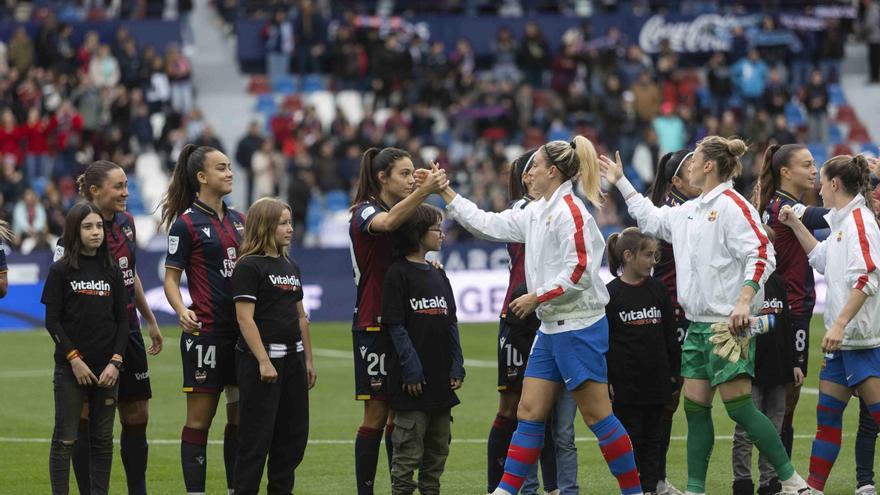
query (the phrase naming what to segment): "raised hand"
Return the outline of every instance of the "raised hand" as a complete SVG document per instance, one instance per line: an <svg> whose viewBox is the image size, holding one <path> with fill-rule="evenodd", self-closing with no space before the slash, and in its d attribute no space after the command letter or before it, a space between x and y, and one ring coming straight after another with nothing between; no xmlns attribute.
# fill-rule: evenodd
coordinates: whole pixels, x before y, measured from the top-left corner
<svg viewBox="0 0 880 495"><path fill-rule="evenodd" d="M612 185L616 185L619 180L623 175L623 167L619 150L615 154L615 160L613 161L605 155L600 155L599 159L599 163L602 177Z"/></svg>

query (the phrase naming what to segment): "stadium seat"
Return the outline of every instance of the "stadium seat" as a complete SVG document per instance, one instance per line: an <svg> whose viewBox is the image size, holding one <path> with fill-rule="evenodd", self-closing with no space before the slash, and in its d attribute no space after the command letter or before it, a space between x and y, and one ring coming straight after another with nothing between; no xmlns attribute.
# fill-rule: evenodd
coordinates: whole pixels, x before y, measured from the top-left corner
<svg viewBox="0 0 880 495"><path fill-rule="evenodd" d="M313 196L309 201L306 219L306 230L309 232L318 232L320 229L321 223L323 216L323 205L319 196Z"/></svg>
<svg viewBox="0 0 880 495"><path fill-rule="evenodd" d="M439 155L439 149L434 146L422 146L419 150L422 159L426 165L427 165L436 160Z"/></svg>
<svg viewBox="0 0 880 495"><path fill-rule="evenodd" d="M830 144L835 145L842 143L844 140L844 135L841 124L838 124L834 122L828 122L828 135L827 137Z"/></svg>
<svg viewBox="0 0 880 495"><path fill-rule="evenodd" d="M145 208L139 182L136 177L128 177L128 191L129 195L127 199L127 203L128 211L133 215L141 215L145 213Z"/></svg>
<svg viewBox="0 0 880 495"><path fill-rule="evenodd" d="M364 114L364 107L362 93L352 90L340 91L336 96L336 105L343 113L345 117L351 125L357 127L362 121Z"/></svg>
<svg viewBox="0 0 880 495"><path fill-rule="evenodd" d="M829 103L836 105L845 105L847 102L843 90L839 84L829 84L828 89Z"/></svg>
<svg viewBox="0 0 880 495"><path fill-rule="evenodd" d="M165 113L158 112L153 114L149 117L151 126L153 130L153 137L157 140L161 138L162 132L164 128L166 120Z"/></svg>
<svg viewBox="0 0 880 495"><path fill-rule="evenodd" d="M880 148L878 148L878 145L871 142L865 142L861 144L861 152L863 153L872 155L874 157L880 157Z"/></svg>
<svg viewBox="0 0 880 495"><path fill-rule="evenodd" d="M312 92L306 96L306 104L314 106L317 115L321 122L324 129L328 129L335 117L336 108L335 99L331 92L324 90L320 90Z"/></svg>
<svg viewBox="0 0 880 495"><path fill-rule="evenodd" d="M248 93L256 95L263 94L271 92L271 87L267 78L263 75L255 75L250 78L248 86Z"/></svg>
<svg viewBox="0 0 880 495"><path fill-rule="evenodd" d="M860 122L855 122L850 126L849 140L856 142L869 142L871 139L867 130Z"/></svg>
<svg viewBox="0 0 880 495"><path fill-rule="evenodd" d="M304 77L302 81L302 86L301 91L305 93L309 93L317 91L323 91L327 89L327 86L322 76L315 74L309 74Z"/></svg>
<svg viewBox="0 0 880 495"><path fill-rule="evenodd" d="M819 142L812 142L807 145L807 147L813 156L815 163L819 166L827 160L828 156L828 152L826 147L823 143Z"/></svg>
<svg viewBox="0 0 880 495"><path fill-rule="evenodd" d="M296 92L297 88L296 81L294 77L289 75L285 75L277 78L272 81L272 88L273 92L282 94L286 95L291 94Z"/></svg>
<svg viewBox="0 0 880 495"><path fill-rule="evenodd" d="M838 105L837 110L835 117L836 121L850 124L858 122L858 118L855 113L852 107L848 105Z"/></svg>
<svg viewBox="0 0 880 495"><path fill-rule="evenodd" d="M270 94L266 94L258 96L255 111L262 114L271 115L277 112L278 106L276 101L274 95Z"/></svg>
<svg viewBox="0 0 880 495"><path fill-rule="evenodd" d="M291 113L301 110L303 107L302 97L298 94L290 94L285 96L281 105L281 110L286 112Z"/></svg>
<svg viewBox="0 0 880 495"><path fill-rule="evenodd" d="M384 128L385 124L389 117L391 112L389 108L380 108L375 110L373 117L374 121L379 128Z"/></svg>
<svg viewBox="0 0 880 495"><path fill-rule="evenodd" d="M49 182L47 178L43 177L39 177L31 180L30 183L31 187L38 196L42 197L47 186Z"/></svg>
<svg viewBox="0 0 880 495"><path fill-rule="evenodd" d="M792 101L789 101L785 106L784 113L787 120L790 126L796 127L802 125L806 123L806 119L802 110L799 106Z"/></svg>
<svg viewBox="0 0 880 495"><path fill-rule="evenodd" d="M348 195L344 190L330 190L325 193L324 202L324 209L329 212L334 212L348 209L350 203Z"/></svg>

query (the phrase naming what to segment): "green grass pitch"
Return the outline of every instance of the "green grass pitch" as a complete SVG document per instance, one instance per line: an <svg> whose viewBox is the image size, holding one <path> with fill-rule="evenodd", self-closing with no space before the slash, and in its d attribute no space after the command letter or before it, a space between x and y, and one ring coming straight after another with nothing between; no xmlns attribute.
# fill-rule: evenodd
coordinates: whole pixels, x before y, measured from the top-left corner
<svg viewBox="0 0 880 495"><path fill-rule="evenodd" d="M0 494L49 494L48 455L54 415L51 380L52 344L45 331L0 334ZM348 324L313 324L312 331L318 375L317 387L311 393L310 443L296 477L296 494L331 494L354 493L353 437L362 415L362 405L353 400L353 387L350 332ZM453 442L443 481L444 494L485 494L485 440L497 407L495 356L496 324L464 324L461 331L468 375L460 395L463 404L454 409ZM165 327L165 350L150 361L153 390L148 437L151 441L148 478L149 492L156 494L184 493L179 460L179 435L185 416L185 402L181 387L178 329ZM810 372L796 417L795 467L806 477L815 418L817 374L821 360L821 317L815 317L812 323ZM603 495L616 493L616 485L603 460L591 433L578 417L576 425L581 493ZM730 493L731 480L730 449L733 425L716 394L714 410L716 439L708 481L709 494ZM827 494L852 494L855 482L853 452L858 416L858 404L852 400L845 417L843 449L827 486ZM208 458L208 493L226 493L221 444L225 413L220 410L211 431ZM686 483L685 420L680 408L676 416L668 463L670 480L682 489ZM125 493L124 474L119 456L114 454L111 493ZM375 493L390 493L384 449L380 460ZM119 434L118 420L115 435Z"/></svg>

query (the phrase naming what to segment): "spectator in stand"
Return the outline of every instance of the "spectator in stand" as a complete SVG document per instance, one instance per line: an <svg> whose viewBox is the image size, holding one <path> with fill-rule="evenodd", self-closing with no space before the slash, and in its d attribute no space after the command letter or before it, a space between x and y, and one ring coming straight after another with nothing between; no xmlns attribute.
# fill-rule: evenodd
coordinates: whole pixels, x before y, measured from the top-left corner
<svg viewBox="0 0 880 495"><path fill-rule="evenodd" d="M54 38L55 42L52 54L52 60L51 65L63 74L73 74L76 70L78 66L77 51L71 37L73 32L73 27L69 24L62 24L58 33Z"/></svg>
<svg viewBox="0 0 880 495"><path fill-rule="evenodd" d="M50 249L55 245L57 238L49 233L47 221L46 212L35 191L29 187L24 190L22 198L16 203L13 213L13 230L15 234L15 240L23 254L28 254L38 247Z"/></svg>
<svg viewBox="0 0 880 495"><path fill-rule="evenodd" d="M553 59L552 67L551 88L558 93L564 93L572 82L574 82L577 75L579 58L578 47L573 43L566 43L563 47L560 53Z"/></svg>
<svg viewBox="0 0 880 495"><path fill-rule="evenodd" d="M20 73L25 74L34 64L34 58L35 56L33 43L23 27L16 30L9 44L8 55L9 65Z"/></svg>
<svg viewBox="0 0 880 495"><path fill-rule="evenodd" d="M100 88L114 87L120 81L120 71L118 62L113 56L110 51L110 47L105 44L101 44L89 64L89 76L94 84Z"/></svg>
<svg viewBox="0 0 880 495"><path fill-rule="evenodd" d="M528 21L525 26L524 35L521 41L517 59L520 68L523 72L524 79L526 83L534 87L542 87L545 75L545 71L549 68L551 59L551 52L548 44L542 32L537 24L533 21Z"/></svg>
<svg viewBox="0 0 880 495"><path fill-rule="evenodd" d="M761 58L760 53L755 49L750 50L747 58L740 59L732 68L732 74L735 87L738 93L747 104L747 108L752 111L761 104L760 100L763 95L769 70L767 65Z"/></svg>
<svg viewBox="0 0 880 495"><path fill-rule="evenodd" d="M33 108L28 113L27 122L20 128L20 135L25 143L25 167L27 180L32 183L36 180L48 178L52 171L52 158L49 152L49 138L55 127L55 122L45 115L41 115L39 109Z"/></svg>
<svg viewBox="0 0 880 495"><path fill-rule="evenodd" d="M786 105L789 101L791 97L787 85L784 81L781 72L775 68L770 70L769 75L769 79L764 90L763 97L763 107L769 111L771 115L783 114Z"/></svg>
<svg viewBox="0 0 880 495"><path fill-rule="evenodd" d="M661 104L661 114L652 121L652 126L657 136L660 155L676 151L683 148L686 142L687 137L684 124L681 118L675 112L676 108L674 103L668 101Z"/></svg>
<svg viewBox="0 0 880 495"><path fill-rule="evenodd" d="M293 26L288 17L287 11L282 8L276 8L271 21L267 22L261 33L264 41L266 54L266 70L271 82L283 76L289 75L289 66L294 48L294 37Z"/></svg>
<svg viewBox="0 0 880 495"><path fill-rule="evenodd" d="M56 115L55 148L58 154L56 176L61 177L68 177L74 174L74 168L76 164L75 153L83 144L84 119L69 100L64 100L61 105Z"/></svg>
<svg viewBox="0 0 880 495"><path fill-rule="evenodd" d="M360 80L365 73L368 62L366 53L362 45L355 40L350 26L342 24L337 31L335 40L330 50L331 69L335 84L336 90L350 90L359 88L361 84Z"/></svg>
<svg viewBox="0 0 880 495"><path fill-rule="evenodd" d="M827 19L828 27L822 31L818 51L818 63L821 70L826 81L835 82L839 82L841 61L845 54L846 34L843 30L838 19Z"/></svg>
<svg viewBox="0 0 880 495"><path fill-rule="evenodd" d="M5 163L13 163L16 167L20 166L22 159L22 153L21 144L22 132L21 128L17 126L16 118L11 110L8 109L3 111L0 121L0 159Z"/></svg>
<svg viewBox="0 0 880 495"><path fill-rule="evenodd" d="M519 69L517 65L517 44L512 32L507 26L502 26L498 31L491 48L494 59L492 69L494 79L498 81L504 81L517 82L520 77Z"/></svg>
<svg viewBox="0 0 880 495"><path fill-rule="evenodd" d="M149 83L146 90L146 100L151 113L157 113L161 112L170 105L171 99L171 83L165 69L165 64L162 58L157 57L152 60L151 72L149 78Z"/></svg>
<svg viewBox="0 0 880 495"><path fill-rule="evenodd" d="M263 146L263 142L267 140L264 136L262 131L260 122L256 121L252 121L248 127L248 131L237 144L235 155L236 160L240 168L244 171L246 188L246 200L247 204L251 204L254 200L254 182L253 159L254 153Z"/></svg>
<svg viewBox="0 0 880 495"><path fill-rule="evenodd" d="M53 182L48 182L43 193L43 203L46 214L47 222L47 227L50 235L57 237L63 236L63 231L66 212L72 204L66 205L64 202L60 192Z"/></svg>
<svg viewBox="0 0 880 495"><path fill-rule="evenodd" d="M143 75L145 62L138 50L137 43L132 37L128 37L122 42L122 46L118 56L118 63L121 83L130 90L136 87L141 87L145 82Z"/></svg>
<svg viewBox="0 0 880 495"><path fill-rule="evenodd" d="M880 83L880 1L876 0L863 0L865 7L865 14L863 24L864 36L868 46L869 83L874 84Z"/></svg>
<svg viewBox="0 0 880 495"><path fill-rule="evenodd" d="M659 86L654 82L651 72L646 70L641 73L637 82L633 85L631 89L635 99L635 108L640 122L644 124L650 124L659 113L662 97Z"/></svg>
<svg viewBox="0 0 880 495"><path fill-rule="evenodd" d="M49 10L45 20L38 29L34 43L36 58L36 65L41 68L48 68L55 64L56 58L56 54L55 50L59 33L63 31L63 25L60 30L53 10Z"/></svg>
<svg viewBox="0 0 880 495"><path fill-rule="evenodd" d="M807 111L809 138L810 142L826 142L828 133L827 128L828 124L827 119L827 109L829 97L828 92L827 85L820 70L813 70L810 76L809 82L804 88L803 99Z"/></svg>
<svg viewBox="0 0 880 495"><path fill-rule="evenodd" d="M219 138L215 134L212 126L206 125L199 136L195 139L194 143L198 146L205 146L213 148L219 152L224 153L224 148Z"/></svg>
<svg viewBox="0 0 880 495"><path fill-rule="evenodd" d="M168 46L166 61L166 71L170 85L170 92L171 106L175 111L185 114L189 112L192 107L193 97L193 93L191 77L191 65L189 61L180 51L179 45L174 44Z"/></svg>
<svg viewBox="0 0 880 495"><path fill-rule="evenodd" d="M97 53L100 43L99 35L94 31L90 31L85 34L84 40L77 52L77 61L81 70L88 72L91 61Z"/></svg>
<svg viewBox="0 0 880 495"><path fill-rule="evenodd" d="M792 144L798 142L795 136L789 129L787 120L784 115L777 115L774 119L774 126L769 138L769 142L781 145L788 144Z"/></svg>
<svg viewBox="0 0 880 495"><path fill-rule="evenodd" d="M326 22L322 15L314 7L312 0L301 0L300 10L294 25L294 47L298 70L301 76L308 73L317 73L322 71L323 61L326 49Z"/></svg>
<svg viewBox="0 0 880 495"><path fill-rule="evenodd" d="M270 139L263 139L260 148L253 153L252 160L253 188L253 197L258 199L266 197L287 197L287 191L286 162L281 154L274 148L274 142Z"/></svg>

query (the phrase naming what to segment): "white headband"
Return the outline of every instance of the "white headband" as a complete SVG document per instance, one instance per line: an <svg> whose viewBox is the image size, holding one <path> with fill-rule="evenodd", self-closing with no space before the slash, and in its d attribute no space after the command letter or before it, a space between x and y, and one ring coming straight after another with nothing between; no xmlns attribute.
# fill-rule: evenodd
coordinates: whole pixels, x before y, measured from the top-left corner
<svg viewBox="0 0 880 495"><path fill-rule="evenodd" d="M538 152L540 150L536 150L528 159L524 167L522 174L520 178L524 193L527 193L527 187L525 183L522 179L522 175L525 175L528 171L534 157Z"/></svg>
<svg viewBox="0 0 880 495"><path fill-rule="evenodd" d="M681 167L694 153L695 152L690 152L684 156L676 168L673 177L677 176L679 172Z"/></svg>

